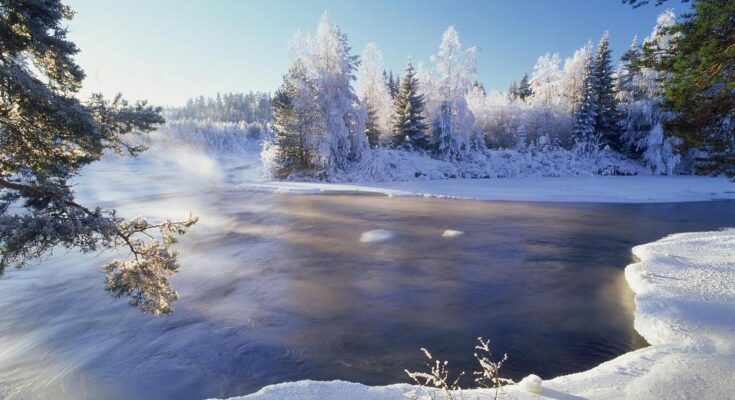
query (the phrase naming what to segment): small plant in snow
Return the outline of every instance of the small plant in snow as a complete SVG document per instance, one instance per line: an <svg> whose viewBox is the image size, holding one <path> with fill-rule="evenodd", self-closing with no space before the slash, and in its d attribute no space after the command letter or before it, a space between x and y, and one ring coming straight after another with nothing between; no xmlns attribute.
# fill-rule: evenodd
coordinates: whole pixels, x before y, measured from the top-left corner
<svg viewBox="0 0 735 400"><path fill-rule="evenodd" d="M430 361L426 364L430 371L428 372L412 372L405 370L409 377L418 385L425 390L426 395L417 397L421 400L435 398L426 388L435 388L441 390L447 400L452 400L455 398L453 393L461 395L461 389L458 383L465 372L460 372L456 379L450 383L450 374L448 368L448 361L434 360L430 352L424 348L420 349Z"/></svg>
<svg viewBox="0 0 735 400"><path fill-rule="evenodd" d="M406 395L420 400L435 399L434 395L439 389L446 400L463 399L462 389L459 384L460 379L465 375L464 371L460 372L452 382L448 366L448 361L435 360L427 349L420 348L428 359L427 366L430 372L412 372L405 370L409 377L423 390L424 394L419 396L415 390L410 392ZM482 337L478 337L479 346L474 347L477 351L474 355L480 366L480 370L473 372L477 386L482 388L495 389L494 399L498 398L502 386L514 384L513 380L500 377L500 370L508 358L506 353L498 362L494 362L489 358L493 355L490 350L490 339L484 341Z"/></svg>
<svg viewBox="0 0 735 400"><path fill-rule="evenodd" d="M502 386L514 383L513 380L500 377L500 370L503 365L508 359L507 354L503 355L502 359L496 362L491 361L490 339L484 341L482 337L478 337L479 344L474 348L479 351L473 354L481 366L481 371L474 371L475 381L479 387L495 389L495 396L496 400Z"/></svg>

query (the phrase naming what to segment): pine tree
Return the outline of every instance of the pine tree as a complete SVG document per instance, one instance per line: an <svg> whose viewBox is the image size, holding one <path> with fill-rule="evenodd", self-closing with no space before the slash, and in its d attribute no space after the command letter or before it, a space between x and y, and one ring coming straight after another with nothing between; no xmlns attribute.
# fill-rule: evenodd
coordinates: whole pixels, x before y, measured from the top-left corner
<svg viewBox="0 0 735 400"><path fill-rule="evenodd" d="M507 95L508 101L511 102L515 101L518 97L518 88L515 80L514 80L510 83Z"/></svg>
<svg viewBox="0 0 735 400"><path fill-rule="evenodd" d="M424 123L424 109L425 105L424 96L419 93L419 82L415 74L415 70L410 59L406 68L405 75L395 102L395 117L393 126L394 142L394 147L416 147L425 149L429 147L429 142L426 136L426 132L427 127Z"/></svg>
<svg viewBox="0 0 735 400"><path fill-rule="evenodd" d="M534 94L530 84L529 75L525 73L520 82L518 89L518 98L525 102L527 98L530 98Z"/></svg>
<svg viewBox="0 0 735 400"><path fill-rule="evenodd" d="M611 58L612 51L609 47L609 33L605 32L598 45L597 51L594 62L594 67L592 73L594 76L594 88L597 99L597 103L595 121L595 131L603 140L605 144L618 151L623 151L623 141L620 135L621 133L620 125L621 117L618 107L618 103L615 90L616 84L613 74L613 68Z"/></svg>
<svg viewBox="0 0 735 400"><path fill-rule="evenodd" d="M648 49L660 53L660 62L653 56L651 65L665 74L664 83L665 109L673 114L673 119L664 122L664 128L682 140L682 150L698 150L697 167L700 172L716 174L723 173L735 178L735 70L733 63L735 54L735 2L728 0L699 0L692 3L693 12L685 15L682 20L671 28L671 32L676 38L670 49Z"/></svg>
<svg viewBox="0 0 735 400"><path fill-rule="evenodd" d="M77 96L85 74L73 59L78 49L67 37L67 21L73 17L73 10L56 0L32 1L1 1L0 7L0 276L8 266L20 267L59 248L74 248L90 253L121 246L132 255L128 260L117 259L105 265L106 289L116 297L127 296L130 304L155 315L171 312L171 303L179 298L167 279L179 270L177 253L171 248L179 236L197 221L194 216L183 222L166 221L155 225L144 218L124 219L113 210L85 207L77 202L69 180L79 174L81 168L98 160L107 152L136 155L146 148L127 141L132 136L150 132L163 122L161 107L152 107L143 102L130 104L119 95L110 102L98 94L83 102Z"/></svg>

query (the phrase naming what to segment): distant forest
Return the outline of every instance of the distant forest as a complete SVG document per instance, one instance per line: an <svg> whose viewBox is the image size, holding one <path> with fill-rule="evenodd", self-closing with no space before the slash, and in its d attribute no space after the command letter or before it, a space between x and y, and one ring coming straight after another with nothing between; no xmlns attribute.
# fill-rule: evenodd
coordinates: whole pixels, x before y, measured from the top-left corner
<svg viewBox="0 0 735 400"><path fill-rule="evenodd" d="M167 109L167 116L171 119L207 120L225 122L241 122L265 124L272 119L272 102L270 93L256 92L245 93L233 93L217 94L215 98L200 96L189 99L184 107Z"/></svg>

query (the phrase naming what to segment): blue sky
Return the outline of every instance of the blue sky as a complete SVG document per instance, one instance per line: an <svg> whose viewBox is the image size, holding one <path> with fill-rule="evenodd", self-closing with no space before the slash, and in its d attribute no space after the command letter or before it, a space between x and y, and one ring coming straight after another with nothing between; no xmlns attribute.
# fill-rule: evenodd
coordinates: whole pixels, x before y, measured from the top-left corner
<svg viewBox="0 0 735 400"><path fill-rule="evenodd" d="M633 9L617 0L539 0L469 1L409 0L401 1L355 0L263 0L259 1L191 0L72 0L68 2L78 13L70 25L70 36L82 50L77 59L88 75L81 95L99 91L109 96L121 91L129 99L147 99L159 105L181 105L191 96L254 90L269 91L276 88L288 66L287 46L296 30L312 32L324 12L348 34L354 52L361 53L365 43L375 42L382 51L388 69L402 70L408 55L428 65L430 55L436 52L442 32L450 25L455 26L464 45L483 48L478 57L478 79L491 89L504 90L510 81L531 72L537 56L547 52L559 52L564 59L591 38L595 43L605 30L609 30L615 60L627 48L633 35L647 36L664 7L649 6ZM680 14L687 6L675 1L665 4Z"/></svg>

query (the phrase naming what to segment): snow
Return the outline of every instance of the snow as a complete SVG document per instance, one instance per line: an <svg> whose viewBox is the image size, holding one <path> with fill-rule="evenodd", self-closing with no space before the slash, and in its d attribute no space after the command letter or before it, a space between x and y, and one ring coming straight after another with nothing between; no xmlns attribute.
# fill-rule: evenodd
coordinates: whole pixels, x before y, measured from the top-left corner
<svg viewBox="0 0 735 400"><path fill-rule="evenodd" d="M441 238L452 238L460 236L464 234L464 232L463 231L453 230L445 230L441 236L443 237Z"/></svg>
<svg viewBox="0 0 735 400"><path fill-rule="evenodd" d="M361 243L379 243L387 241L393 238L395 234L389 230L380 229L376 229L378 230L373 230L362 233L360 240Z"/></svg>
<svg viewBox="0 0 735 400"><path fill-rule="evenodd" d="M487 200L565 202L630 203L680 202L731 199L735 199L735 184L724 177L680 176L599 176L595 177L570 177L550 178L544 177L485 179L454 179L423 181L385 182L370 182L350 184L336 183L279 181L259 182L249 182L241 185L241 189L282 193L309 194L331 193L336 194L363 193L393 196L411 196Z"/></svg>
<svg viewBox="0 0 735 400"><path fill-rule="evenodd" d="M735 388L733 373L735 369L735 228L717 232L675 234L652 243L634 247L632 252L640 261L626 267L625 276L636 295L635 328L652 346L622 355L587 371L560 377L544 382L532 375L524 379L521 384L503 388L500 398L527 399L551 398L562 399L588 398L593 399L652 399L687 398L718 399L731 398ZM405 394L417 389L407 384L373 387L341 381L325 382L301 381L267 386L258 392L238 399L244 400L297 399L406 399ZM495 391L471 390L464 393L464 398L493 399Z"/></svg>

